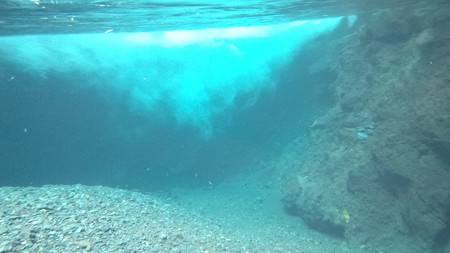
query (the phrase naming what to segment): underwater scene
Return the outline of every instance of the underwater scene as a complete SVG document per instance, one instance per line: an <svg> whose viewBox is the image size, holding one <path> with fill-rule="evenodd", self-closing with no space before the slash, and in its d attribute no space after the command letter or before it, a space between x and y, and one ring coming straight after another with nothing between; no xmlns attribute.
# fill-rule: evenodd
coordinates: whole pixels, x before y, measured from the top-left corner
<svg viewBox="0 0 450 253"><path fill-rule="evenodd" d="M197 0L0 0L0 253L119 252L208 253L220 252L277 253L450 253L450 0L284 0L213 1Z"/></svg>

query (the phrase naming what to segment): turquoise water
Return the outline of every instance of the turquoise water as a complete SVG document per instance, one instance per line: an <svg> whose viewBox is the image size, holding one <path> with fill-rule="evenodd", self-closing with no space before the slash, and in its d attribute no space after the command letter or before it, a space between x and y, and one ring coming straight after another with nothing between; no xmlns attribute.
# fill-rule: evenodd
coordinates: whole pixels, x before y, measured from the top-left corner
<svg viewBox="0 0 450 253"><path fill-rule="evenodd" d="M154 194L208 219L217 219L223 228L250 236L285 236L279 252L294 252L296 238L325 247L315 250L298 252L382 252L450 252L449 126L449 63L448 1L241 1L185 1L3 0L0 6L0 186L26 187L30 186L83 184L113 187ZM0 250L5 232L0 221ZM9 195L9 208L15 207Z"/></svg>
<svg viewBox="0 0 450 253"><path fill-rule="evenodd" d="M317 8L313 2L303 9L307 15L293 15L291 10L300 3L251 2L244 4L238 1L212 4L201 2L191 3L131 1L114 2L96 1L2 1L1 31L0 43L5 107L8 119L2 134L4 139L14 144L8 150L26 172L30 166L52 171L36 177L24 172L12 180L40 182L59 182L58 173L52 173L66 167L73 177L63 177L63 182L79 182L79 178L89 178L87 182L153 187L140 177L133 177L127 170L163 177L169 173L216 174L212 166L226 174L255 159L256 153L273 150L271 142L305 126L300 118L308 118L323 107L315 102L309 103L300 88L282 98L300 106L292 110L280 102L278 96L291 88L277 84L283 77L279 76L303 46L320 36L330 32L340 24L351 27L358 17L353 13L366 11L358 4L348 4L349 9L333 11L332 4ZM108 171L105 177L91 177L104 170ZM22 148L20 141L35 143ZM284 128L296 120L294 129ZM125 175L133 182L122 181ZM335 16L339 13L352 16ZM297 96L305 97L295 102ZM224 15L221 19L213 15ZM307 16L313 19L302 20Z"/></svg>
<svg viewBox="0 0 450 253"><path fill-rule="evenodd" d="M1 20L0 34L58 33L98 33L112 29L117 32L138 32L219 28L279 24L302 20L351 15L368 12L379 9L383 9L417 4L413 1L404 0L390 1L293 1L240 1L236 0L228 1L168 1L164 0L156 1L135 0L119 1L85 0L7 0L0 2Z"/></svg>

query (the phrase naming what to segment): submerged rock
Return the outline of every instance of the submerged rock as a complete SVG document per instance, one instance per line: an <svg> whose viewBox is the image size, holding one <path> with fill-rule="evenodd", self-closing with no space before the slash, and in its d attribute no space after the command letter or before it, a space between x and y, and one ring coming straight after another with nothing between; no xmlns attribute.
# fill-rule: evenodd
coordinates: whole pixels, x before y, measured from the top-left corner
<svg viewBox="0 0 450 253"><path fill-rule="evenodd" d="M317 119L310 127L311 144L307 153L302 155L295 172L287 177L283 202L287 211L298 216L313 229L341 238L351 245L364 245L364 252L447 252L450 248L450 131L450 87L449 56L450 43L448 27L435 20L449 20L449 13L444 13L437 7L431 7L415 14L405 12L387 11L360 19L358 37L350 36L330 42L335 51L325 58L332 59L339 76L331 85L335 90L336 102L326 115ZM447 16L438 19L435 15Z"/></svg>

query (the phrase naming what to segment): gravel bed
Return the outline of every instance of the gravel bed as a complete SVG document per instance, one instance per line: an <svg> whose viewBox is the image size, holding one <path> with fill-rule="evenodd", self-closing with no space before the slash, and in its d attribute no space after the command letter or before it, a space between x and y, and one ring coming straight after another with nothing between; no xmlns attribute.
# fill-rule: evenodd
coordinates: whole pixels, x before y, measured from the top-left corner
<svg viewBox="0 0 450 253"><path fill-rule="evenodd" d="M219 223L193 213L179 205L161 197L124 190L95 186L76 186L50 186L21 188L17 187L6 187L0 188L0 253L13 252L127 252L282 252L327 252L319 247L308 245L299 245L300 240L286 245L274 242L273 239L240 235L223 229Z"/></svg>

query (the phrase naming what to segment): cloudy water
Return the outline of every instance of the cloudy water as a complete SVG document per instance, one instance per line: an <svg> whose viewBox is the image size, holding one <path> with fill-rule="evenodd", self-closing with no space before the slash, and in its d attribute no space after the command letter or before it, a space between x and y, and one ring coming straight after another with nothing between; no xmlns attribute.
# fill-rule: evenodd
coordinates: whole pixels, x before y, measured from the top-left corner
<svg viewBox="0 0 450 253"><path fill-rule="evenodd" d="M290 252L294 253L361 252L450 253L450 29L450 1L376 0L294 1L188 1L14 0L0 0L0 252Z"/></svg>

